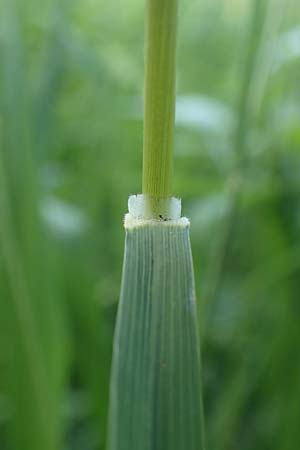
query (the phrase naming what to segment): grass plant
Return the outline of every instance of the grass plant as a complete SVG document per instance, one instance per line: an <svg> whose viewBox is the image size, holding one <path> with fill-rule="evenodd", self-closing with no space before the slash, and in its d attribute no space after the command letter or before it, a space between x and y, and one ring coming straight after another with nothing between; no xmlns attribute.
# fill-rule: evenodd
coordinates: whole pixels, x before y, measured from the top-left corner
<svg viewBox="0 0 300 450"><path fill-rule="evenodd" d="M199 369L198 347L193 344L184 353L186 341L195 335L194 296L183 283L191 266L188 229L157 218L173 218L171 195L184 197L184 214L190 218L197 291L203 361L203 389L207 448L221 450L296 450L300 443L300 371L298 353L300 339L299 316L300 265L299 250L299 138L299 42L300 4L295 0L249 0L232 2L216 0L181 0L177 87L177 121L173 140L175 75L171 68L175 62L175 2L168 15L152 1L154 22L146 26L148 31L165 23L170 32L163 41L169 55L170 71L153 72L152 86L169 82L173 89L158 98L145 92L148 123L144 124L150 154L156 148L154 161L169 161L160 172L158 163L144 165L143 195L152 196L143 212L148 221L155 215L155 225L142 227L139 220L127 222L124 275L120 298L128 297L127 281L143 289L147 281L170 291L169 296L148 292L154 311L135 297L118 314L142 319L131 323L129 352L142 376L130 394L135 398L141 395L148 406L157 397L152 423L167 430L176 423L175 437L182 436L186 422L172 412L168 422L158 414L170 404L181 405L179 411L192 411L192 389L184 397L185 381L193 382L193 393L202 387L192 376ZM107 448L108 392L113 338L121 275L124 231L120 219L130 193L140 192L143 115L140 88L143 84L142 45L144 2L131 1L117 14L116 3L102 0L1 0L0 5L0 450L103 450ZM151 331L152 359L162 364L148 379L145 374L149 361L141 357L146 332ZM145 50L145 72L152 75L152 56L160 68L164 61L154 50L161 41L155 40ZM159 330L140 326L162 307ZM173 286L162 278L162 265L177 276ZM125 322L117 320L116 336L125 334ZM155 122L159 110L168 115L168 120ZM168 397L178 380L183 380L175 396ZM115 391L123 400L122 379ZM191 445L195 421L185 442ZM153 396L150 387L155 376L157 391ZM135 196L129 208L136 215ZM130 417L137 423L139 408ZM170 309L170 295L178 308ZM129 252L140 258L128 261ZM134 425L122 416L132 432ZM172 158L177 175L172 177ZM118 356L127 364L125 352ZM174 363L165 365L164 355ZM139 338L134 349L133 333ZM228 196L228 183L234 188ZM140 386L149 381L144 392ZM164 382L171 377L173 386ZM188 372L182 364L192 367Z"/></svg>
<svg viewBox="0 0 300 450"><path fill-rule="evenodd" d="M121 293L115 338L111 386L111 402L109 422L108 450L204 450L204 439L200 355L193 267L189 235L189 220L181 217L181 202L171 197L171 186L173 139L175 111L175 69L177 14L177 0L148 0L146 11L146 43L143 190L143 194L129 198L129 211L125 219L126 240Z"/></svg>

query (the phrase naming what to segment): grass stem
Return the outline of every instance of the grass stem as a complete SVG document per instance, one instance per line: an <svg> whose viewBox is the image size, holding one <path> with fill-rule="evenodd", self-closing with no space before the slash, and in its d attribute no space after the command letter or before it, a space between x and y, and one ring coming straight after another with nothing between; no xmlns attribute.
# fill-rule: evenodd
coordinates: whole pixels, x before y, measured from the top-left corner
<svg viewBox="0 0 300 450"><path fill-rule="evenodd" d="M177 0L147 0L146 7L145 60L145 91L144 124L143 167L143 193L152 198L154 202L152 206L155 210L155 201L161 198L167 198L171 196L172 161L175 114L176 57L177 13Z"/></svg>

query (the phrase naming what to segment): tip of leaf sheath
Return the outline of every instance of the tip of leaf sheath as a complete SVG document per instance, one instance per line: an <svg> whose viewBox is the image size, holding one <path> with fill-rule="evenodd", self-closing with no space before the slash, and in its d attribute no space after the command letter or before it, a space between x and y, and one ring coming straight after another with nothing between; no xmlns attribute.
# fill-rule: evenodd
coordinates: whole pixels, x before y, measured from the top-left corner
<svg viewBox="0 0 300 450"><path fill-rule="evenodd" d="M190 222L186 217L182 217L178 219L165 220L158 218L159 219L154 219L138 218L127 212L124 219L124 226L126 230L131 230L140 227L152 226L165 227L176 227L185 228L190 226Z"/></svg>

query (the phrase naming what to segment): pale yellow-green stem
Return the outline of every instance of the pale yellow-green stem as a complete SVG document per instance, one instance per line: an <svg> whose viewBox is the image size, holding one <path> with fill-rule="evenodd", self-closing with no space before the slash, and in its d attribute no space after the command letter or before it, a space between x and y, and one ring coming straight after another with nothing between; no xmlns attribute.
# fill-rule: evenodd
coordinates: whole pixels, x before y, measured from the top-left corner
<svg viewBox="0 0 300 450"><path fill-rule="evenodd" d="M171 197L171 189L175 108L176 62L177 8L177 0L147 0L146 5L145 59L145 79L144 124L143 169L143 193L150 198L154 216L158 212L156 207L158 199L165 199Z"/></svg>

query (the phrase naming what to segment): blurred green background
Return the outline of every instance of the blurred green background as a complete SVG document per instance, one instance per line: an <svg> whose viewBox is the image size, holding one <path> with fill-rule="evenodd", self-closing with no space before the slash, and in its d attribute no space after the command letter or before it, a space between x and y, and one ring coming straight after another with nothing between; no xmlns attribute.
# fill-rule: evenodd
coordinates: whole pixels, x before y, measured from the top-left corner
<svg viewBox="0 0 300 450"><path fill-rule="evenodd" d="M144 1L134 0L0 0L0 392L0 450L101 450L105 448L109 377L113 334L122 266L124 233L122 223L129 194L140 192L142 152L143 29ZM183 198L183 212L193 221L191 230L202 341L204 392L208 450L299 450L300 433L300 107L300 4L294 0L180 0L180 31L179 35L174 194Z"/></svg>

